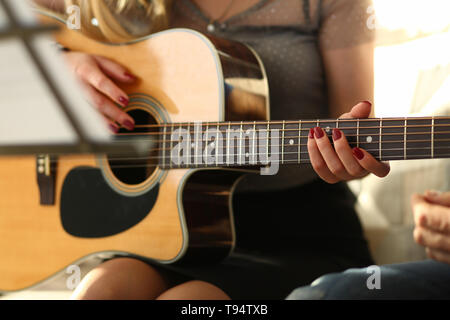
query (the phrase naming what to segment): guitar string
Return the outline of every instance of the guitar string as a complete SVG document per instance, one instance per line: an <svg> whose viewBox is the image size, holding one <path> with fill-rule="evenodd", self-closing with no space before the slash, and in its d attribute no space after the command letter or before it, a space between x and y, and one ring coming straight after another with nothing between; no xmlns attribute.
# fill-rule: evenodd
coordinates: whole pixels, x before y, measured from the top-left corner
<svg viewBox="0 0 450 320"><path fill-rule="evenodd" d="M450 120L450 116L441 116L437 117L431 117L391 118L370 118L356 119L352 118L332 119L327 119L319 120L321 119L301 120L284 120L285 124L297 124L300 122L303 124L309 124L307 123L315 124L319 121L320 122L333 123L340 122L338 123L352 122L358 120L361 122L374 122L381 121L386 122L401 121L430 120L430 121L435 120ZM283 124L283 120L257 120L255 121L244 121L248 124L252 125L256 123L261 125L274 124ZM228 125L228 123L234 123L239 125L241 123L235 121L219 122L215 121L211 122L205 121L205 124L215 125ZM165 124L150 124L144 126L151 127L160 128L166 126L172 126L173 123L169 123ZM197 122L178 122L175 124L186 125L191 125Z"/></svg>
<svg viewBox="0 0 450 320"><path fill-rule="evenodd" d="M253 164L249 162L237 163L239 162L227 163L218 163L216 164L213 160L210 164L204 163L198 163L196 164L193 160L189 165L185 164L131 164L108 166L112 169L125 169L148 168L154 168L159 167L162 169L187 169L200 167L209 168L233 167L237 167L242 166L242 167L255 166L267 165L267 162L262 163L261 161L257 161L257 162ZM309 158L305 158L299 163L297 159L287 159L283 162L276 160L269 161L269 164L279 164L284 165L295 164L309 164L311 163ZM390 157L387 161L405 160L403 155L396 155ZM430 158L426 158L420 154L413 154L415 155L410 155L410 159L432 159ZM441 158L446 158L450 157L450 153L440 155Z"/></svg>
<svg viewBox="0 0 450 320"><path fill-rule="evenodd" d="M392 148L382 149L382 152L398 151L421 150L426 150L430 149L438 150L442 149L445 150L450 148L450 147L435 147L434 148L428 147L421 147L399 148ZM141 160L154 159L160 159L165 158L162 156L144 156L140 157L126 158L132 160L143 159ZM298 154L298 151L287 151L283 152L277 152L272 154L278 155ZM379 152L379 149L363 149L368 152ZM110 161L121 161L125 158L109 158ZM239 150L240 150L240 146L233 146L233 152ZM256 155L267 154L265 153L254 153L246 152L250 155ZM204 157L204 150L201 155L192 155L192 157ZM227 153L223 153L223 155L239 155L238 153L232 154ZM302 154L308 154L307 150L299 153ZM450 138L449 140L446 141L450 141ZM217 149L212 149L215 150Z"/></svg>
<svg viewBox="0 0 450 320"><path fill-rule="evenodd" d="M130 160L149 160L162 159L168 156L166 154L159 156L136 156L130 157L124 154L125 155L113 155L116 157L110 157L108 161L124 161L125 159ZM378 144L379 146L380 141L375 140L371 142L362 142L359 144L366 145L377 145L377 149L370 150L370 149L365 150L369 152L372 151L379 151ZM158 151L158 153L162 153L168 151L170 151L174 148L153 148L149 151L152 152ZM298 149L298 147L305 147L308 145L306 143L294 144L285 145L285 149L289 147ZM381 144L392 144L399 143L403 144L404 140L390 140L386 141L381 141ZM415 143L432 142L429 140L408 140L407 142L408 144ZM405 150L404 148L383 148L382 151L387 152L397 150ZM443 139L435 138L433 143L445 142L449 142L450 139ZM431 149L431 147L422 147L411 148L407 146L406 151L410 150L421 149ZM446 149L446 147L433 146L435 150L442 149ZM278 144L270 144L271 147L279 147L282 145ZM300 140L308 138L306 136L300 136ZM280 155L284 153L285 155L289 153L282 151L278 153ZM77 159L87 159L84 157L77 157ZM215 145L214 147L211 147L212 151L216 149ZM309 152L300 152L300 154L306 154ZM123 143L125 142L128 143L131 141L119 141ZM248 148L251 148L251 143L249 143ZM233 149L240 147L238 146L234 146ZM435 136L441 134L439 133L435 133ZM294 136L292 140L299 138L295 137ZM205 147L210 144L205 143ZM224 149L224 145L222 145L222 149ZM244 151L246 146L248 145L244 145ZM291 153L299 153L298 151Z"/></svg>
<svg viewBox="0 0 450 320"><path fill-rule="evenodd" d="M143 157L134 157L130 158L126 157L117 158L113 159L109 158L105 158L108 162L121 161L146 160L159 160L165 158L161 156L147 156ZM220 156L225 158L232 157L232 158L242 156L242 155L238 153L234 153L239 146L233 147L233 153L220 153L209 156L212 157ZM65 159L51 160L51 162L75 162L80 161L88 158L77 157L70 159ZM399 156L404 157L404 148L388 148L382 150L382 153L387 153L395 151L400 151L403 153ZM407 151L425 150L432 149L431 147L417 147L413 148L406 148ZM244 158L249 158L261 156L261 155L268 156L267 153L249 153L249 156ZM163 164L157 163L159 164L146 164L138 165L139 167L154 166L166 165L165 163ZM374 149L363 149L371 154L380 152L378 148ZM188 158L204 158L205 156L203 151L201 155L192 155ZM433 149L436 151L441 150L445 150L450 149L447 147L434 147ZM285 156L296 154L297 155L300 153L296 152L284 152ZM270 154L270 157L279 156L283 153L277 152ZM407 157L413 157L420 156L424 157L424 155L416 154L410 155L409 153ZM308 155L309 159L309 152L302 151L299 155ZM296 159L288 160L286 161L293 161L298 163L298 156ZM444 157L448 154L441 154L437 157ZM181 155L177 158L187 158ZM111 165L111 168L116 168L116 165ZM397 155L392 155L395 157Z"/></svg>
<svg viewBox="0 0 450 320"><path fill-rule="evenodd" d="M266 153L256 153L243 156L243 155L239 153L235 153L231 154L227 153L221 154L219 152L218 156L222 158L233 158L234 163L234 158L238 159L241 157L247 159L244 163L249 163L250 165L251 158L256 158L262 155L267 157ZM283 161L278 160L279 163L298 162L297 152L285 152L284 155L285 157L291 155L296 155L296 157L292 159L287 159ZM203 155L191 155L190 157L186 157L180 156L176 158L181 159L186 159L184 158L194 159L194 165L196 159L203 159L206 157ZM400 151L402 155L392 155L392 157L400 157L404 158L403 149L398 148L396 149L395 148L387 151ZM301 152L300 154L306 156L299 160L309 159L309 152ZM152 164L155 166L165 166L171 164L170 163L164 163ZM424 155L414 154L412 155L408 154L407 157L414 157L421 156L427 159ZM426 150L431 148L410 148L409 151L414 150ZM365 150L375 156L370 152L378 152L378 149L374 149L370 150ZM275 153L270 155L270 157L277 156L281 155L279 153ZM120 160L113 160L117 162L127 161L127 159ZM208 156L211 158L216 158L216 154ZM116 165L110 164L111 168L115 168ZM443 154L439 156L443 157L450 154ZM439 149L446 150L449 148L436 148ZM144 163L137 166L146 166ZM141 160L149 160L148 158L144 158ZM131 160L140 160L132 158ZM112 160L107 159L109 163ZM149 159L152 160L156 160L156 156L155 159ZM158 160L161 158L157 158ZM200 164L204 164L203 162Z"/></svg>
<svg viewBox="0 0 450 320"><path fill-rule="evenodd" d="M410 147L411 148L394 148L382 149L382 151L403 150L419 149L423 148L424 149L428 148L429 149L433 149L430 147L418 147L414 148ZM306 147L308 144L293 144L291 145L285 145L284 148L286 150L287 147L299 149L296 147ZM170 151L173 149L168 148L162 149L164 148L155 148L150 151ZM368 144L377 144L378 147L379 142L363 142L359 145L364 144L364 145ZM282 144L270 144L269 147L273 148L282 146ZM403 144L403 142L397 141L390 141L382 143L392 143ZM434 150L450 148L445 146L443 147L433 147ZM123 158L119 157L120 158L109 158L112 160L120 160ZM439 141L450 142L450 138L445 140L441 140ZM281 151L279 154L286 154L287 151ZM245 149L250 149L251 145L247 145ZM233 146L233 149L240 148L240 146ZM226 149L226 146L222 145L222 149ZM216 149L215 147L211 147L212 151ZM143 159L143 157L137 157L135 158ZM425 141L416 141L418 143ZM188 148L193 149L194 147ZM362 148L363 149L367 151L366 149ZM379 148L375 149L378 150ZM126 154L123 155L126 156ZM163 156L160 157L163 158Z"/></svg>
<svg viewBox="0 0 450 320"><path fill-rule="evenodd" d="M307 146L307 143L296 143L288 144L284 143L284 148L291 147L298 147ZM404 144L405 140L390 140L386 141L381 141L382 144L391 143ZM405 143L414 143L431 142L431 140L418 139L420 140L409 140ZM173 150L173 148L151 148L151 151L166 151ZM372 144L378 144L381 142L376 140L371 142L362 142L360 141L359 145ZM434 139L434 142L450 142L450 139ZM274 144L270 143L269 146L274 147L279 147L283 146L283 143ZM217 145L211 146L211 143L215 143L217 141L212 141L204 144L213 148ZM196 146L195 142L189 143L192 145L190 149ZM249 142L248 147L250 147L254 144L250 143ZM222 144L222 147L225 147L225 144ZM239 147L238 145L233 147ZM285 138L285 142L286 140L288 138ZM182 143L184 142L176 141ZM293 138L297 139L296 137ZM349 143L352 144L352 142ZM282 139L277 139L280 140ZM293 140L295 139L290 139ZM385 150L387 149L382 149Z"/></svg>
<svg viewBox="0 0 450 320"><path fill-rule="evenodd" d="M431 143L431 140L425 139L416 139L412 140L407 140L406 142L407 144L416 143ZM301 147L307 146L307 143L288 143L284 142L285 148L290 147ZM404 144L405 140L388 140L386 141L381 141L382 144ZM378 146L380 142L379 140L374 140L370 142L364 141L360 141L360 145L368 145L375 144ZM156 151L169 151L174 149L172 148L151 148L149 152ZM213 149L215 149L217 145L211 146L211 143L215 143L216 140L206 143L202 140L202 145L209 146ZM444 139L435 138L432 140L436 143L443 142L449 142L450 139ZM269 146L274 147L279 147L283 145L283 142L279 143L270 143ZM244 147L248 147L250 148L253 144L249 137L249 140L241 139L250 143L244 145ZM191 147L188 149L194 148L199 143L192 142L190 143ZM288 140L288 139L293 141L297 140L298 142L298 137L292 137L292 139L284 138L284 141ZM130 141L117 141L113 143L130 143ZM152 140L139 139L141 140L134 140L135 142L140 141L154 141ZM300 136L300 140L308 138L305 136ZM222 143L222 149L226 145ZM261 139L262 141L266 141L268 139ZM183 141L177 141L175 142L183 143ZM435 133L435 136L440 134L439 133ZM382 149L387 151L390 149ZM239 140L238 138L233 140ZM277 140L281 140L279 137ZM353 144L350 141L349 144ZM238 145L233 147L239 147ZM407 151L410 148L406 148ZM256 141L256 139L252 140ZM405 148L401 148L402 150Z"/></svg>
<svg viewBox="0 0 450 320"><path fill-rule="evenodd" d="M147 168L160 167L163 169L180 169L187 168L185 169L193 168L194 164L198 169L200 165L201 166L213 168L218 168L230 166L230 167L247 166L256 166L267 165L267 163L258 162L258 160L254 165L248 162L240 163L236 162L230 163L220 163L216 164L215 162L209 164L203 163L195 163L195 161L189 161L189 164L139 164L125 165L119 165L109 166L113 169L140 168ZM298 159L287 159L283 161L283 162L279 160L269 161L269 164L299 164ZM403 154L401 155L394 155L389 157L388 161L405 160ZM415 154L411 155L407 155L412 159L431 159L425 157L421 154ZM301 159L301 164L310 164L310 159L308 158ZM450 153L445 153L438 156L438 158L445 158L450 157ZM224 156L225 160L227 158ZM170 166L170 168L165 168Z"/></svg>
<svg viewBox="0 0 450 320"><path fill-rule="evenodd" d="M163 138L162 140L148 139L143 139L117 140L113 143L127 143L135 141L151 141L156 143L160 143L183 142L178 139L178 140ZM380 137L380 136L379 132L374 133L360 134L346 134L344 133L345 137L351 138L352 137ZM153 134L143 133L130 133L120 134L121 133L114 135L121 137L128 137L153 136ZM251 138L247 137L242 138L238 137L226 137L224 138L214 139L214 141L227 141L228 139L237 140L246 140ZM392 136L405 136L404 132L395 133L383 132L381 135L381 137ZM408 132L406 136L415 135L431 135L431 132ZM435 135L440 134L449 134L450 131L435 131L433 134ZM205 132L205 134L214 136L215 133L222 133L220 130L218 131L213 131ZM199 132L191 131L190 130L189 134L194 137L191 141L196 141L195 136ZM269 137L257 137L251 139L256 141L265 140ZM295 136L285 136L285 139L292 138L298 139L297 133ZM163 136L167 134L162 133L160 134L155 134L155 136ZM185 133L175 134L181 136L180 138L184 136L187 132ZM299 136L302 139L308 138L308 136ZM202 134L201 141L204 142L204 138ZM295 132L299 132L299 130L295 130ZM407 142L411 142L408 139Z"/></svg>
<svg viewBox="0 0 450 320"><path fill-rule="evenodd" d="M328 128L330 129L351 130L374 129L379 130L380 128L384 129L388 129L399 128L403 130L406 128L425 128L446 127L450 128L450 124L436 124L432 125L418 125L388 126L356 127L344 127L334 128L330 127L322 128L324 130ZM215 132L226 131L230 128L229 124L222 123L222 125L219 125L219 130L216 126L209 128L210 125L198 125L202 127L206 126L207 131L201 131L197 131L197 133L208 133ZM184 125L179 125L179 123L175 126L174 124L164 127L166 128L170 127L174 130L182 129L187 131L188 129L190 133L196 133L195 129L196 125L194 122L185 126L189 128L184 128L183 129ZM159 131L151 132L144 132L140 133L130 132L120 133L117 135L139 135L143 134L154 135L170 135L174 133L174 131L170 132L164 133ZM307 128L303 127L299 129L297 128L269 128L270 129L274 129L285 132L290 131L308 131L316 127ZM248 123L249 124L232 123L234 124L229 123L236 129L240 130L245 125L247 130L254 130L254 124ZM255 128L258 130L263 130L267 131L267 123L264 128ZM136 125L135 128L145 128L145 125ZM220 126L222 126L224 130L220 130ZM410 134L415 132L407 132Z"/></svg>

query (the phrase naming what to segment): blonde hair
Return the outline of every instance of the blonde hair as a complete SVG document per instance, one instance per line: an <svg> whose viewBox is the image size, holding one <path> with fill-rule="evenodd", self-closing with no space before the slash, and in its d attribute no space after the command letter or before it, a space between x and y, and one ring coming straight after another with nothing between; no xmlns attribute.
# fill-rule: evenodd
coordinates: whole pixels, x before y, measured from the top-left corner
<svg viewBox="0 0 450 320"><path fill-rule="evenodd" d="M81 32L90 37L98 40L117 43L125 42L157 32L168 28L170 12L173 0L64 0L66 7L75 6L80 7L81 28Z"/></svg>

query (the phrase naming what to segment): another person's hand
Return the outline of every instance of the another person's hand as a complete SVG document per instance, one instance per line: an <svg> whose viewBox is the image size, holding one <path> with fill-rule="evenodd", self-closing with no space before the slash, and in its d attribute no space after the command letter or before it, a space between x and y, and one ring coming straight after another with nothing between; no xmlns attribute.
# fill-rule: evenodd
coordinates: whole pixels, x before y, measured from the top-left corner
<svg viewBox="0 0 450 320"><path fill-rule="evenodd" d="M372 173L380 177L386 176L390 172L390 167L388 163L377 161L374 157L364 150L360 148L351 148L342 130L337 129L333 129L332 134L334 144L334 148L327 136L322 128L316 127L310 131L308 142L308 150L311 163L317 174L325 181L329 183L335 183L341 181L347 181L360 178ZM371 103L367 102L361 102L352 108L351 112L343 114L340 118L365 118L369 117L371 110Z"/></svg>
<svg viewBox="0 0 450 320"><path fill-rule="evenodd" d="M136 78L132 75L122 66L106 58L79 52L68 52L64 54L72 71L79 79L94 105L107 120L112 131L117 132L120 126L132 131L135 124L133 118L123 111L116 104L126 107L129 102L129 97L113 80L126 84L135 82Z"/></svg>
<svg viewBox="0 0 450 320"><path fill-rule="evenodd" d="M427 191L424 195L414 194L412 197L412 203L415 225L414 238L417 243L425 247L428 255L432 259L450 264L450 192L442 193L431 191Z"/></svg>

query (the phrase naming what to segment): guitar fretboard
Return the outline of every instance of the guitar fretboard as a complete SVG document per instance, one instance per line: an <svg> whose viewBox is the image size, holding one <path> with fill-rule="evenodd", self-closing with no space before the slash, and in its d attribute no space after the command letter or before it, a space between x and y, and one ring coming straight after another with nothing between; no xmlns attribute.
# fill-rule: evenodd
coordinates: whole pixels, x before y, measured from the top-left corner
<svg viewBox="0 0 450 320"><path fill-rule="evenodd" d="M333 128L339 128L345 135L351 147L363 148L379 160L398 160L444 158L450 157L450 117L434 117L430 118L393 118L288 121L227 122L211 123L175 123L162 126L158 128L159 156L159 165L163 168L192 168L265 165L275 162L281 164L301 164L310 162L307 146L309 132L311 128L320 127L324 130L333 144L331 137Z"/></svg>

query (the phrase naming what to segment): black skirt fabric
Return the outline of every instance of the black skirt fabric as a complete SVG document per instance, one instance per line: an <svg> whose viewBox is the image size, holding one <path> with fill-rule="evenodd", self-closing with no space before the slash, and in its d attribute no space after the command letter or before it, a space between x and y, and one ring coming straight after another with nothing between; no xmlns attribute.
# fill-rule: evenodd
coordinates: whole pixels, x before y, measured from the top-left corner
<svg viewBox="0 0 450 320"><path fill-rule="evenodd" d="M360 223L354 208L355 198L345 183L330 185L319 179L308 184L291 189L277 192L242 194L234 194L233 202L237 239L236 249L230 257L220 263L184 266L170 265L161 267L163 272L177 282L193 279L207 281L216 285L222 289L233 299L284 299L295 288L309 284L320 276L332 272L337 272L354 267L362 267L374 264Z"/></svg>

